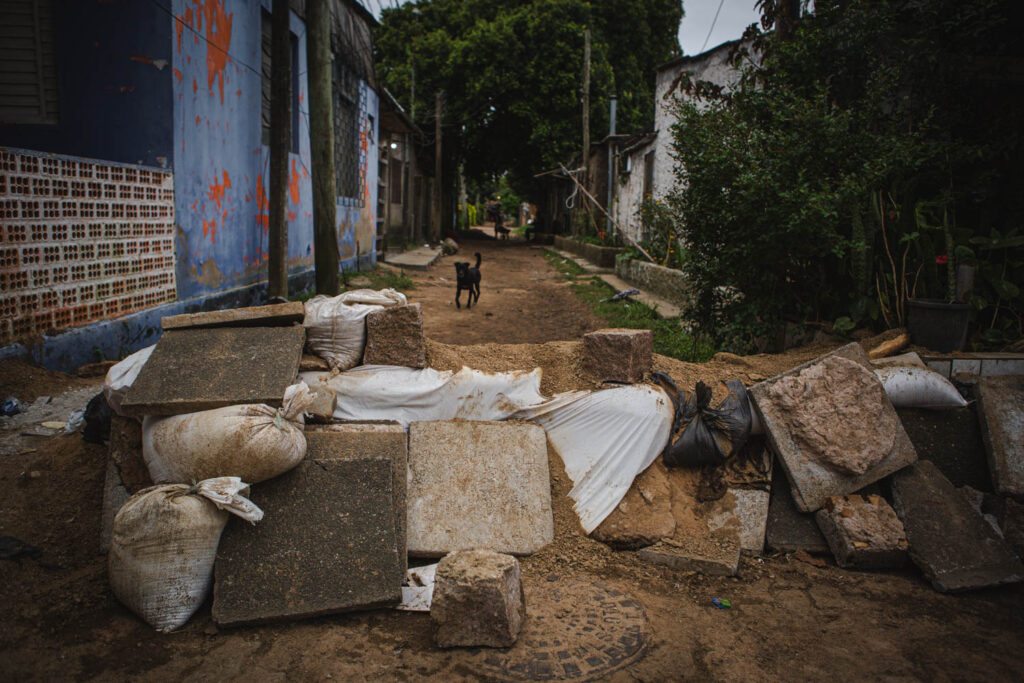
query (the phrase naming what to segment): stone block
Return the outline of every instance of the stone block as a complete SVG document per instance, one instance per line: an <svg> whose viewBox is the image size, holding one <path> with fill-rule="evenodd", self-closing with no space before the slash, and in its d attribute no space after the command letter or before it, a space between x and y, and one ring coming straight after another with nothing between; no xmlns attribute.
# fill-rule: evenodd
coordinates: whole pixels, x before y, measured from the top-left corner
<svg viewBox="0 0 1024 683"><path fill-rule="evenodd" d="M408 544L410 556L439 557L455 550L486 549L518 555L530 554L549 544L554 536L545 430L535 424L522 422L439 421L411 423L409 433Z"/></svg>
<svg viewBox="0 0 1024 683"><path fill-rule="evenodd" d="M525 598L521 582L520 566L515 557L486 550L455 551L443 558L437 566L430 613L436 627L435 640L439 647L510 647L516 642L525 617Z"/></svg>
<svg viewBox="0 0 1024 683"><path fill-rule="evenodd" d="M649 330L639 330L615 328L608 328L585 334L583 338L584 356L584 370L600 381L635 383L642 381L644 375L651 372L653 360L653 333Z"/></svg>
<svg viewBox="0 0 1024 683"><path fill-rule="evenodd" d="M1024 375L1009 375L1005 376L981 378L976 385L977 407L983 441L988 455L989 466L996 491L1005 495L1024 496Z"/></svg>
<svg viewBox="0 0 1024 683"><path fill-rule="evenodd" d="M884 499L876 495L830 497L823 508L816 513L816 520L832 551L838 565L845 568L874 569L898 568L906 564L908 545L903 526L893 509Z"/></svg>
<svg viewBox="0 0 1024 683"><path fill-rule="evenodd" d="M711 576L735 576L738 571L741 549L737 541L725 534L718 534L699 539L680 540L674 538L666 539L638 551L638 557L651 563L667 566L675 570L695 572Z"/></svg>
<svg viewBox="0 0 1024 683"><path fill-rule="evenodd" d="M366 317L367 337L363 360L365 365L392 365L419 368L426 368L426 342L423 330L423 322L421 306L417 303L404 306L395 306L372 312Z"/></svg>
<svg viewBox="0 0 1024 683"><path fill-rule="evenodd" d="M826 355L756 385L749 392L761 420L769 443L793 485L795 502L801 511L810 512L820 508L828 497L852 493L914 462L918 456L860 345L852 343Z"/></svg>
<svg viewBox="0 0 1024 683"><path fill-rule="evenodd" d="M240 404L261 403L276 407L281 405L286 388L296 381L306 331L300 326L290 327L260 327L183 329L168 331L162 337L122 403L122 411L129 416L174 415Z"/></svg>
<svg viewBox="0 0 1024 683"><path fill-rule="evenodd" d="M958 490L945 478L934 464L928 461L920 461L892 476L893 507L903 524L910 546L910 556L937 590L944 592L960 591L1016 582L1024 580L1024 566L1014 553Z"/></svg>
<svg viewBox="0 0 1024 683"><path fill-rule="evenodd" d="M209 327L261 327L290 326L297 323L301 324L304 319L304 304L299 301L286 303L229 309L163 317L160 324L164 330Z"/></svg>
<svg viewBox="0 0 1024 683"><path fill-rule="evenodd" d="M803 513L796 506L791 490L790 484L783 472L776 471L772 482L766 531L766 544L769 550L776 552L793 552L802 550L809 553L826 554L831 550L815 521L813 513Z"/></svg>
<svg viewBox="0 0 1024 683"><path fill-rule="evenodd" d="M114 413L111 418L111 430L108 448L109 458L117 467L119 478L130 495L142 489L154 485L142 455L142 426L138 419L120 416Z"/></svg>
<svg viewBox="0 0 1024 683"><path fill-rule="evenodd" d="M215 567L213 618L219 626L291 620L356 610L390 606L400 603L403 572L396 541L392 464L383 458L355 459L305 460L289 472L253 487L250 499L264 511L265 516L256 526L232 517L220 540Z"/></svg>
<svg viewBox="0 0 1024 683"><path fill-rule="evenodd" d="M114 461L108 459L104 487L101 516L100 552L105 555L109 550L112 538L113 520L120 508L126 503L130 496L128 491L122 482L117 466Z"/></svg>
<svg viewBox="0 0 1024 683"><path fill-rule="evenodd" d="M307 425L305 433L307 444L307 460L351 460L381 458L392 464L393 502L397 545L403 572L407 569L407 516L406 511L408 459L408 437L404 429L398 422L376 422L338 423L323 425Z"/></svg>
<svg viewBox="0 0 1024 683"><path fill-rule="evenodd" d="M739 520L740 546L742 550L761 555L764 549L770 500L770 491L759 489L729 489L737 502L735 510Z"/></svg>
<svg viewBox="0 0 1024 683"><path fill-rule="evenodd" d="M675 528L675 520L672 514L670 488L667 470L659 457L647 470L635 478L630 488L619 504L589 536L614 548L631 550L651 545L662 539L673 535Z"/></svg>

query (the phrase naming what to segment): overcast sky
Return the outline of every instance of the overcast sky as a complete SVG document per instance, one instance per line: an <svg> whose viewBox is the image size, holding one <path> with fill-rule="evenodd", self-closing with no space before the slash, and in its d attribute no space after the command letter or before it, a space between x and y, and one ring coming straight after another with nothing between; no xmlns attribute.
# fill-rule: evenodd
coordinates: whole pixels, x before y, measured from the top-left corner
<svg viewBox="0 0 1024 683"><path fill-rule="evenodd" d="M706 41L706 49L741 36L747 26L758 21L759 17L754 8L755 0L683 0L685 15L680 27L679 38L683 53L687 55L698 54ZM361 0L362 4L379 17L380 8L402 4L407 0ZM721 1L721 8L716 22L715 15Z"/></svg>

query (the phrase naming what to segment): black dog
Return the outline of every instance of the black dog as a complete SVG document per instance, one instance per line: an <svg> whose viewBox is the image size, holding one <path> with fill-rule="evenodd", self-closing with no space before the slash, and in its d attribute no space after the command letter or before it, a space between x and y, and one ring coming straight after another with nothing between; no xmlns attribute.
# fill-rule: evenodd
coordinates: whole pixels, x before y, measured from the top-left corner
<svg viewBox="0 0 1024 683"><path fill-rule="evenodd" d="M479 298L481 275L480 271L481 255L476 252L476 265L471 267L469 262L456 262L455 265L457 276L457 291L455 301L457 308L461 308L460 297L463 290L468 290L467 308L471 308L474 301L478 302Z"/></svg>

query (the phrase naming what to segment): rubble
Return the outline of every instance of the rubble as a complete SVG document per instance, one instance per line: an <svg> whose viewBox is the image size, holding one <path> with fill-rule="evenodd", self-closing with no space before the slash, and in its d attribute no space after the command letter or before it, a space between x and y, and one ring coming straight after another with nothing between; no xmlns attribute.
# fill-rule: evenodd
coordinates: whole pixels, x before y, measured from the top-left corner
<svg viewBox="0 0 1024 683"><path fill-rule="evenodd" d="M242 404L261 403L275 407L280 406L287 387L295 382L305 337L303 327L210 328L170 330L163 335L121 405L123 414L134 417L174 415Z"/></svg>
<svg viewBox="0 0 1024 683"><path fill-rule="evenodd" d="M304 304L298 301L278 304L228 309L170 316L166 316L161 319L161 327L165 330L188 328L230 327L260 327L289 326L304 321Z"/></svg>
<svg viewBox="0 0 1024 683"><path fill-rule="evenodd" d="M111 419L111 429L108 450L110 460L115 464L120 480L131 495L153 484L143 457L142 426L138 419L123 417L114 413Z"/></svg>
<svg viewBox="0 0 1024 683"><path fill-rule="evenodd" d="M423 320L420 303L390 307L370 313L366 318L367 339L363 360L364 365L390 365L423 368L427 367L426 354L426 343L423 331Z"/></svg>
<svg viewBox="0 0 1024 683"><path fill-rule="evenodd" d="M550 484L545 433L541 427L530 423L475 421L412 422L409 432L408 545L409 555L420 557L440 557L452 551L483 548L519 555L531 554L551 542L554 533L550 494Z"/></svg>
<svg viewBox="0 0 1024 683"><path fill-rule="evenodd" d="M583 361L585 371L600 381L607 381L623 383L639 383L645 375L651 372L653 361L652 351L653 335L650 330L640 330L617 328L607 328L583 335L584 356Z"/></svg>
<svg viewBox="0 0 1024 683"><path fill-rule="evenodd" d="M667 469L659 459L635 479L625 496L619 504L589 536L616 549L636 549L651 545L666 537L671 537L675 530L675 519L672 514L670 488Z"/></svg>
<svg viewBox="0 0 1024 683"><path fill-rule="evenodd" d="M853 342L832 353L754 386L749 392L760 415L768 440L792 483L797 508L805 512L819 510L827 497L851 493L890 474L915 461L918 457L861 346Z"/></svg>
<svg viewBox="0 0 1024 683"><path fill-rule="evenodd" d="M223 533L215 566L213 620L220 626L291 620L400 603L403 572L397 544L392 463L381 457L305 460L289 472L253 487L251 501L264 510L264 519L254 527L233 519Z"/></svg>
<svg viewBox="0 0 1024 683"><path fill-rule="evenodd" d="M521 582L519 562L514 557L487 550L456 551L443 558L437 567L430 613L436 627L435 641L439 647L509 647L515 644L525 618L525 597Z"/></svg>
<svg viewBox="0 0 1024 683"><path fill-rule="evenodd" d="M989 466L996 491L1009 496L1024 496L1024 375L979 378L975 390L978 401L977 408L982 437L987 451Z"/></svg>
<svg viewBox="0 0 1024 683"><path fill-rule="evenodd" d="M893 506L904 526L910 546L910 556L937 590L947 592L966 590L1022 581L1024 577L1024 565L982 517L930 461L920 461L892 476Z"/></svg>
<svg viewBox="0 0 1024 683"><path fill-rule="evenodd" d="M889 504L878 495L854 495L848 496L830 497L823 508L814 515L840 567L864 569L889 569L902 567L907 561L908 542L902 524Z"/></svg>

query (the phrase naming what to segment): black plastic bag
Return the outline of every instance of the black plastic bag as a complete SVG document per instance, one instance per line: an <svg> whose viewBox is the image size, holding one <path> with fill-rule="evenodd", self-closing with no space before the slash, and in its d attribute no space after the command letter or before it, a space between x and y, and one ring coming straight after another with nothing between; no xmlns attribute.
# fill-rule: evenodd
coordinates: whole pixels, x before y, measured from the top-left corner
<svg viewBox="0 0 1024 683"><path fill-rule="evenodd" d="M89 401L84 412L85 425L82 433L85 441L91 443L102 444L109 440L110 436L112 416L112 411L103 393L100 392Z"/></svg>
<svg viewBox="0 0 1024 683"><path fill-rule="evenodd" d="M653 377L669 394L675 406L675 418L672 431L673 438L663 453L664 464L668 467L715 465L721 464L743 447L750 435L752 419L750 406L745 387L739 380L731 380L726 383L730 395L716 408L709 407L712 396L712 388L702 382L698 382L695 391L688 399L683 391L678 389L670 377L662 373L655 373Z"/></svg>

